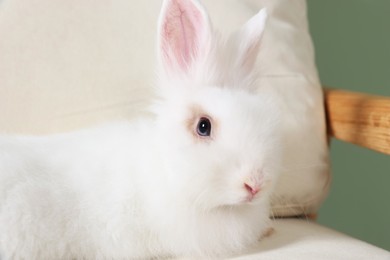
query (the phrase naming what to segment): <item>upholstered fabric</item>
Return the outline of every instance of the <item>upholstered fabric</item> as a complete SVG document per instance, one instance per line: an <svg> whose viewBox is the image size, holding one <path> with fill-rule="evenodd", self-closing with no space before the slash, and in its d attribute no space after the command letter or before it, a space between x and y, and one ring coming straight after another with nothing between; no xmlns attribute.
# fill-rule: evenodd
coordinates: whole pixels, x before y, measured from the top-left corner
<svg viewBox="0 0 390 260"><path fill-rule="evenodd" d="M330 260L371 259L379 260L390 259L390 252L376 247L333 230L321 226L311 221L294 219L281 219L274 221L274 233L260 242L252 249L239 256L232 258L236 260L265 259L313 260Z"/></svg>
<svg viewBox="0 0 390 260"><path fill-rule="evenodd" d="M0 8L0 132L5 133L43 134L67 131L115 119L127 119L140 114L147 103L154 77L156 22L161 2L157 0L152 1L130 0L105 1L17 0L1 0ZM260 72L259 91L278 96L284 116L285 160L281 163L283 170L282 177L273 200L274 213L278 215L291 215L315 212L326 194L329 185L328 156L326 142L322 95L314 62L312 42L308 33L306 14L306 4L304 0L203 0L216 29L226 33L233 31L240 26L261 8L266 6L269 17L258 60L258 68Z"/></svg>

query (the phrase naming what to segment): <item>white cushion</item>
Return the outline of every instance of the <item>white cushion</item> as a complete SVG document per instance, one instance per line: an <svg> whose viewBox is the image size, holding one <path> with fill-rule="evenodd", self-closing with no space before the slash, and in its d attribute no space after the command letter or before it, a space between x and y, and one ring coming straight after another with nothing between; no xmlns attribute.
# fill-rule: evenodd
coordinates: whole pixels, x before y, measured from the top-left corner
<svg viewBox="0 0 390 260"><path fill-rule="evenodd" d="M291 219L281 219L273 221L275 231L268 237L260 241L253 249L249 250L241 255L231 258L236 260L263 259L269 259L310 260L323 260L376 259L390 259L390 252L345 235L307 220Z"/></svg>
<svg viewBox="0 0 390 260"><path fill-rule="evenodd" d="M67 131L118 118L129 118L140 113L147 102L154 75L156 23L161 1L128 0L102 1L23 0L2 0L0 4L0 132L39 134ZM322 94L314 62L312 42L309 35L306 14L306 2L302 0L203 0L217 29L229 32L240 26L262 7L267 7L269 17L258 61L261 77L258 89L279 98L284 115L284 130L286 137L286 159L280 163L283 168L283 174L273 201L274 213L278 215L290 215L315 212L326 195L329 186L328 153L325 135L325 125Z"/></svg>

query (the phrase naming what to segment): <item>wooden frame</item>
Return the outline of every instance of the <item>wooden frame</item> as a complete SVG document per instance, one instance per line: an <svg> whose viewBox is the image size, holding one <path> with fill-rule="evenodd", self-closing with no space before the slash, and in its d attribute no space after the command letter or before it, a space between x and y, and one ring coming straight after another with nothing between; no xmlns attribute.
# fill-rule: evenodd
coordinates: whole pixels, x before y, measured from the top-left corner
<svg viewBox="0 0 390 260"><path fill-rule="evenodd" d="M361 146L390 155L390 97L386 97L376 96L341 90L331 89L325 89L325 104L327 120L328 132L334 138Z"/></svg>

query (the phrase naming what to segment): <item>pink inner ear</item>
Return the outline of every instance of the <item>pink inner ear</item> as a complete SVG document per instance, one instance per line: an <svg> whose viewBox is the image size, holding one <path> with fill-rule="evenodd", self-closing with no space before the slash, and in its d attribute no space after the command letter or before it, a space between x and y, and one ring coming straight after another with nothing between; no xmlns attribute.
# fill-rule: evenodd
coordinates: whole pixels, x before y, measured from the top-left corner
<svg viewBox="0 0 390 260"><path fill-rule="evenodd" d="M189 0L172 0L167 3L165 15L161 26L161 45L160 47L165 60L170 67L177 65L182 69L187 69L191 63L192 59L198 57L198 51L205 28L205 18L201 11Z"/></svg>

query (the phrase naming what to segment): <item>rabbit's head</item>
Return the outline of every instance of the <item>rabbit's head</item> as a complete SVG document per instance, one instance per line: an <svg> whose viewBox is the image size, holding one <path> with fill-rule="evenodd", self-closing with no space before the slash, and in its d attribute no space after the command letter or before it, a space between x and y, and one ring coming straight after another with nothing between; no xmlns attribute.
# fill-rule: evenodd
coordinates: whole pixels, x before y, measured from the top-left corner
<svg viewBox="0 0 390 260"><path fill-rule="evenodd" d="M267 14L263 9L251 19L235 34L224 41L213 31L206 13L197 0L165 0L159 22L158 50L159 56L159 87L160 98L155 107L160 144L168 176L164 176L169 192L194 206L207 210L226 206L245 205L261 201L268 197L277 179L277 172L275 165L280 161L278 125L278 107L272 98L258 91L256 72L254 66Z"/></svg>

